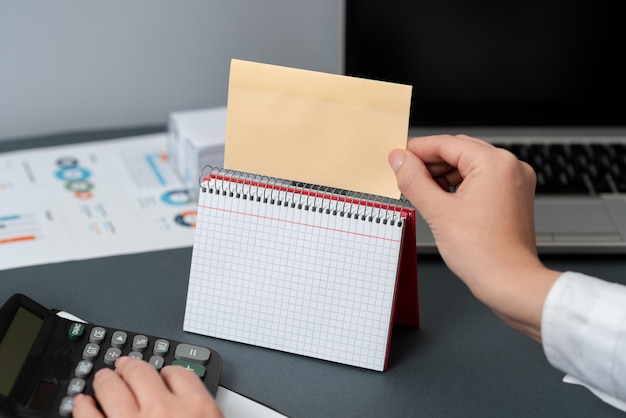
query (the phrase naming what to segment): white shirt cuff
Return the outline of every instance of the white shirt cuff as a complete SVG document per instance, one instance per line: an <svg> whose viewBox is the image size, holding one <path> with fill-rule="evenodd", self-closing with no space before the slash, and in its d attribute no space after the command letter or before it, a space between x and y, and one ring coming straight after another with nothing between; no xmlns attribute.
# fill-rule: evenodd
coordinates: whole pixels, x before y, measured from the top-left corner
<svg viewBox="0 0 626 418"><path fill-rule="evenodd" d="M626 401L626 323L626 286L605 281L578 273L568 272L562 274L552 287L544 304L542 319L542 339L545 354L552 365L568 374L597 394L601 393L612 399ZM609 401L614 406L626 411L626 403L620 407Z"/></svg>

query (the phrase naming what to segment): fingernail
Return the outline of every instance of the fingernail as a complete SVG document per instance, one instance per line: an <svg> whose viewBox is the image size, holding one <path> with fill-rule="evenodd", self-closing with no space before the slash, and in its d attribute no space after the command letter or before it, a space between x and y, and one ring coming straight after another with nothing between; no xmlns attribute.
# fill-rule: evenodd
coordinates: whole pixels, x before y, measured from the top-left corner
<svg viewBox="0 0 626 418"><path fill-rule="evenodd" d="M131 357L125 356L120 356L115 362L115 366L118 367L124 362L128 360Z"/></svg>
<svg viewBox="0 0 626 418"><path fill-rule="evenodd" d="M97 370L94 375L94 379L99 378L100 376L108 371L110 371L110 369L106 368L102 368L98 370Z"/></svg>
<svg viewBox="0 0 626 418"><path fill-rule="evenodd" d="M85 396L83 393L77 393L73 398L73 403L76 404L76 403L81 401Z"/></svg>
<svg viewBox="0 0 626 418"><path fill-rule="evenodd" d="M401 165L404 163L405 159L405 151L400 149L395 149L390 152L388 156L388 160L389 164L394 172L397 172Z"/></svg>

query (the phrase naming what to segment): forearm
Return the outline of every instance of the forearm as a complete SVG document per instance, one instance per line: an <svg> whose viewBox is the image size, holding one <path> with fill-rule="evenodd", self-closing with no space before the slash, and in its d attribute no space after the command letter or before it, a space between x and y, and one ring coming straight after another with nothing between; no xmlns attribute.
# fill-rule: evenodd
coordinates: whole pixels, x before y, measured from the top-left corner
<svg viewBox="0 0 626 418"><path fill-rule="evenodd" d="M545 301L553 284L561 273L544 267L537 259L529 258L529 261L519 260L519 265L510 264L506 267L489 269L488 267L477 273L478 277L473 277L466 274L459 274L475 296L511 327L537 341L542 342L541 328L542 314Z"/></svg>

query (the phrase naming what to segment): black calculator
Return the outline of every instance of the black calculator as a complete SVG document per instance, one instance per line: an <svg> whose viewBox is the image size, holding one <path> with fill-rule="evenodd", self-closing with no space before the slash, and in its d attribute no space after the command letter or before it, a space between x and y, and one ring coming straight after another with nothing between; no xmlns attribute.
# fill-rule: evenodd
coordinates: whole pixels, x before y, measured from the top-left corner
<svg viewBox="0 0 626 418"><path fill-rule="evenodd" d="M113 368L115 360L121 356L129 356L143 359L159 369L166 365L175 364L193 370L204 383L209 391L216 396L222 365L222 358L216 351L207 347L189 344L164 338L63 318L31 299L21 294L13 294L0 309L0 417L27 417L31 418L66 417L71 416L74 395L80 392L93 395L91 379L97 369L108 367Z"/></svg>

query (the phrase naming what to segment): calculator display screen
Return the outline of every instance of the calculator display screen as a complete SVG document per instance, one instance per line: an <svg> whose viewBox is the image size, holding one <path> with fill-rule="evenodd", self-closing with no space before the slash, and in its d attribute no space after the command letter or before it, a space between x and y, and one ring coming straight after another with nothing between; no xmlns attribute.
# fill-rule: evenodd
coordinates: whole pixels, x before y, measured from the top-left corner
<svg viewBox="0 0 626 418"><path fill-rule="evenodd" d="M44 324L44 320L27 309L19 307L16 312L11 323L8 328L0 343L0 395L9 396L22 367L23 366L40 330Z"/></svg>

